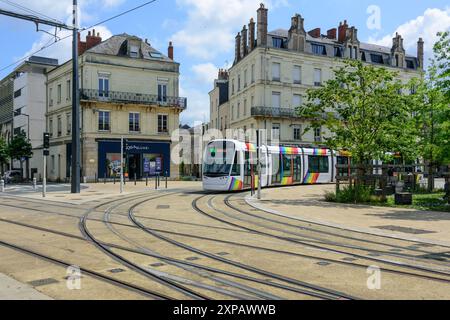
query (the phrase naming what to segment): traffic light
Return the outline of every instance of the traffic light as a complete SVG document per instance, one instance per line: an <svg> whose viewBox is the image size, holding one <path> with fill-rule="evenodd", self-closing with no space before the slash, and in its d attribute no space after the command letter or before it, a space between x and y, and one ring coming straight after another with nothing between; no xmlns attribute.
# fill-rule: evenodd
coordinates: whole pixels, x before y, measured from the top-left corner
<svg viewBox="0 0 450 320"><path fill-rule="evenodd" d="M43 136L43 148L45 149L49 149L50 147L50 134L48 133L44 133Z"/></svg>

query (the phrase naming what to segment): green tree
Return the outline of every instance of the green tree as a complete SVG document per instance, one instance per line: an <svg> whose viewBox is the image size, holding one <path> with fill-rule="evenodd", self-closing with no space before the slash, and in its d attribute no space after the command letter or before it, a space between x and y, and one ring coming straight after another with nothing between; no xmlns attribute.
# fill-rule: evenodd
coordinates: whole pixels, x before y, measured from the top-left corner
<svg viewBox="0 0 450 320"><path fill-rule="evenodd" d="M0 173L2 173L4 164L6 164L8 160L8 147L5 140L1 137L0 138Z"/></svg>
<svg viewBox="0 0 450 320"><path fill-rule="evenodd" d="M446 96L449 102L450 100L450 31L438 33L439 39L434 46L434 57L433 61L435 68L437 84L442 90Z"/></svg>
<svg viewBox="0 0 450 320"><path fill-rule="evenodd" d="M396 80L397 74L384 68L372 66L355 60L346 60L343 67L335 69L335 78L328 81L324 86L318 89L310 89L307 93L307 103L297 109L298 113L310 121L311 125L307 130L321 126L326 127L331 133L329 137L325 137L326 143L329 147L339 150L347 150L352 154L353 162L358 165L365 164L374 159L387 160L389 153L400 152L405 158L413 158L415 153L413 132L414 128L411 124L408 96L400 93L406 88L400 81Z"/></svg>
<svg viewBox="0 0 450 320"><path fill-rule="evenodd" d="M26 136L25 132L21 131L20 133L13 138L9 146L8 147L8 153L9 157L13 160L19 160L20 162L22 172L23 170L23 163L22 158L31 158L33 154L32 151L32 146L30 142L28 140Z"/></svg>

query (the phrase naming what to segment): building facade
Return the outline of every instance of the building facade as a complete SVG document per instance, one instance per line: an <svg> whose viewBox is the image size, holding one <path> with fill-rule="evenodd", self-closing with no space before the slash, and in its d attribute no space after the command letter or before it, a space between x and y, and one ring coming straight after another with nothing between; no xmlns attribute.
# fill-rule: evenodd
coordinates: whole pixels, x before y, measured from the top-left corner
<svg viewBox="0 0 450 320"><path fill-rule="evenodd" d="M20 65L9 75L2 80L1 90L0 121L1 130L3 137L8 143L11 142L12 138L22 132L24 132L32 147L33 153L33 158L27 159L23 170L23 178L40 178L38 173L42 172L43 160L42 148L43 140L43 133L45 132L46 124L45 118L47 102L46 89L47 73L58 66L58 60L37 56L33 56ZM23 165L20 160L16 160L11 163L11 169L20 169Z"/></svg>
<svg viewBox="0 0 450 320"><path fill-rule="evenodd" d="M314 130L305 130L309 124L296 114L295 109L303 104L308 89L319 87L334 76L333 69L343 65L344 59L356 59L367 63L397 71L401 80L406 82L413 78L422 76L424 59L423 50L423 41L419 38L417 57L406 54L401 36L397 35L393 40L392 48L359 42L357 29L348 25L346 20L337 28L329 30L324 36L319 28L306 32L304 26L304 19L298 14L292 17L290 29L278 29L268 33L268 10L262 4L257 13L257 23L252 19L236 37L234 65L228 70L229 98L226 106L229 123L227 127L235 130L266 129L268 143L278 141L286 145L323 146L323 138L329 134L325 127ZM212 101L216 98L216 86L210 95L212 112L211 123L217 129L222 129L220 125L216 125L219 120L220 107ZM230 138L241 138L234 133ZM247 135L247 140L255 138Z"/></svg>
<svg viewBox="0 0 450 320"><path fill-rule="evenodd" d="M125 175L131 178L140 178L158 173L178 177L178 166L171 161L171 132L179 127L179 114L187 108L187 99L179 97L179 64L173 60L173 47L170 42L167 56L155 49L145 40L126 34L116 35L103 42L95 30L87 36L85 43L79 40L80 55L81 145L81 175L88 180L99 178L112 178L120 169L121 145L122 136L126 141L125 153L126 157ZM71 89L72 69L71 60L48 74L48 86L47 129L51 136L51 143L48 172L50 180L62 181L70 179L71 169L71 112L72 96Z"/></svg>

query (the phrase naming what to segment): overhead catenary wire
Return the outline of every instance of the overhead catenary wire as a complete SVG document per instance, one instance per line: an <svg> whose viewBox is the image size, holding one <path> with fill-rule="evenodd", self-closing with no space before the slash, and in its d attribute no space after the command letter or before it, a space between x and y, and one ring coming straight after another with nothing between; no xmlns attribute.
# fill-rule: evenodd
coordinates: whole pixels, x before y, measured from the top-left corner
<svg viewBox="0 0 450 320"><path fill-rule="evenodd" d="M100 25L118 18L129 13L151 4L157 1L158 0L152 0L144 3L140 5L120 13L107 19L98 22L88 27L82 28L78 30L83 31L84 31ZM70 33L68 36L63 37L59 39L55 39L55 41L51 43L49 42L41 48L38 50L0 69L0 73L1 72L26 60L32 56L46 49L47 49L55 44L64 40L72 36ZM4 0L0 0L0 1L4 2L8 2L10 1Z"/></svg>
<svg viewBox="0 0 450 320"><path fill-rule="evenodd" d="M53 21L60 23L62 23L62 22L56 19L44 14L32 9L19 4L8 0L0 0L0 2L2 2L11 6L29 13L37 15L41 17L44 17Z"/></svg>

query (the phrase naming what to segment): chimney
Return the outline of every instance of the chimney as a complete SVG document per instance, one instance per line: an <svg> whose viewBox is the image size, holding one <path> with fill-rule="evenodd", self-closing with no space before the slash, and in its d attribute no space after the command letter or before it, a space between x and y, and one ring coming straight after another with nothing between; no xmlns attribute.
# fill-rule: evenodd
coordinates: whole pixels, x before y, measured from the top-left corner
<svg viewBox="0 0 450 320"><path fill-rule="evenodd" d="M248 32L246 26L244 25L242 30L241 33L241 57L244 58L247 54L248 50L247 48L248 36Z"/></svg>
<svg viewBox="0 0 450 320"><path fill-rule="evenodd" d="M309 35L314 38L320 38L321 36L321 30L320 28L316 28L308 32Z"/></svg>
<svg viewBox="0 0 450 320"><path fill-rule="evenodd" d="M338 29L334 28L327 31L327 38L332 40L336 40L337 36L337 30Z"/></svg>
<svg viewBox="0 0 450 320"><path fill-rule="evenodd" d="M423 70L424 66L424 42L422 38L419 38L419 40L417 44L417 56L419 64L419 68Z"/></svg>
<svg viewBox="0 0 450 320"><path fill-rule="evenodd" d="M241 46L241 37L240 33L238 33L235 39L235 63L239 62L241 58L240 52Z"/></svg>
<svg viewBox="0 0 450 320"><path fill-rule="evenodd" d="M102 38L99 35L99 33L95 34L95 29L93 29L92 33L90 32L88 32L88 34L86 38L85 47L85 51L89 50L89 49L94 47L102 42Z"/></svg>
<svg viewBox="0 0 450 320"><path fill-rule="evenodd" d="M218 80L228 80L229 77L228 72L226 69L219 69L218 78Z"/></svg>
<svg viewBox="0 0 450 320"><path fill-rule="evenodd" d="M252 17L248 26L249 30L249 51L252 51L255 47L256 34L255 31L255 23L253 18Z"/></svg>
<svg viewBox="0 0 450 320"><path fill-rule="evenodd" d="M262 4L261 2L260 7L257 11L257 26L258 24L257 31L257 45L260 46L265 46L267 45L268 25L268 9L266 9L263 3Z"/></svg>
<svg viewBox="0 0 450 320"><path fill-rule="evenodd" d="M346 38L347 31L348 27L347 20L344 20L344 23L341 22L339 25L338 30L338 41L341 43L345 42Z"/></svg>
<svg viewBox="0 0 450 320"><path fill-rule="evenodd" d="M172 41L169 42L168 53L168 57L172 60L174 60L174 48L172 42Z"/></svg>
<svg viewBox="0 0 450 320"><path fill-rule="evenodd" d="M78 33L78 54L79 56L83 54L85 54L83 53L87 50L86 47L86 42L81 41L81 35L79 31Z"/></svg>

